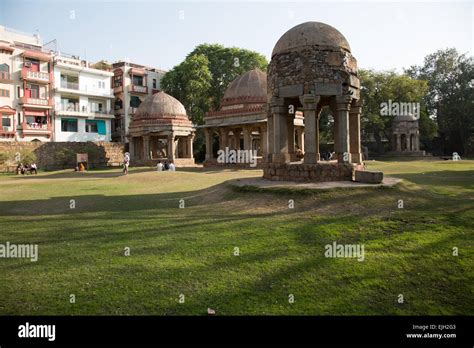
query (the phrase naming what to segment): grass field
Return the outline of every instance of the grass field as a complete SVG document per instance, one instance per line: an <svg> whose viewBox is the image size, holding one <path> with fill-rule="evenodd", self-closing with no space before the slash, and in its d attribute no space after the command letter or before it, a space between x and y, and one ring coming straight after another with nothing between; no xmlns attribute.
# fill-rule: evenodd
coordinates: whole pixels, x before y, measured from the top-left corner
<svg viewBox="0 0 474 348"><path fill-rule="evenodd" d="M78 173L59 171L24 177L0 175L0 243L38 243L40 257L36 263L26 259L0 259L0 315L18 314L23 315L206 315L208 307L215 309L217 315L435 315L474 314L474 161L415 161L411 162L369 162L368 167L405 180L393 188L363 188L310 191L285 190L271 191L238 189L229 185L230 180L261 175L261 171L204 171L199 169L161 174L144 168L132 169L130 175L122 176L119 169ZM341 244L364 244L366 260L359 262L353 258L325 258L324 246L334 241ZM287 208L290 198L296 203L294 209ZM75 294L76 303L70 304L70 294ZM453 247L459 248L459 256L453 256ZM126 247L130 248L130 256L123 255ZM403 200L403 209L398 208L398 200ZM289 294L294 295L294 303L289 303ZM404 303L398 303L399 295L403 295ZM184 295L184 303L179 302L180 294ZM240 255L235 256L235 247L239 248ZM179 208L181 198L185 208ZM76 208L70 209L72 199Z"/></svg>

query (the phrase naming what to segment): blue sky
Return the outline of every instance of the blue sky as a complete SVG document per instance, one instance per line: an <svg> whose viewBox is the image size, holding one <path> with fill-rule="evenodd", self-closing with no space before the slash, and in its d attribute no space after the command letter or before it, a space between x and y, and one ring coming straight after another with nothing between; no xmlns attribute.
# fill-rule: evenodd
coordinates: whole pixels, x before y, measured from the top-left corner
<svg viewBox="0 0 474 348"><path fill-rule="evenodd" d="M360 67L379 69L399 69L423 62L424 56L440 48L453 47L473 55L474 43L474 1L444 2L424 2L414 3L407 1L398 2L318 1L258 1L223 2L211 1L172 2L155 0L141 1L84 0L80 1L36 0L0 0L0 24L9 27L31 33L38 31L44 42L55 39L61 51L78 55L92 61L106 59L111 62L121 59L165 69L169 69L180 62L196 45L206 42L241 47L257 51L269 58L274 45L278 39L285 31L298 24L307 21L319 21L332 25L342 32L349 42Z"/></svg>

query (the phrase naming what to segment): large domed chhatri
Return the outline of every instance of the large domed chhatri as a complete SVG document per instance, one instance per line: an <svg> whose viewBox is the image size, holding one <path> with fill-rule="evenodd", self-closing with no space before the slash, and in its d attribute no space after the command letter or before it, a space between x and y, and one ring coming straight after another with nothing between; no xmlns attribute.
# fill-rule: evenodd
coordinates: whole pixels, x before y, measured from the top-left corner
<svg viewBox="0 0 474 348"><path fill-rule="evenodd" d="M217 163L212 145L214 138L218 138L220 151L228 148L232 150L253 150L257 152L257 160L259 164L268 154L267 119L267 74L259 69L252 69L235 78L229 85L224 93L219 110L207 112L204 118L205 123L204 128L206 139L206 157L205 166L228 165L234 166L237 164ZM299 132L300 139L302 139L303 119L300 117L295 119L295 127Z"/></svg>
<svg viewBox="0 0 474 348"><path fill-rule="evenodd" d="M268 162L264 169L264 177L271 180L327 181L352 179L353 169L362 162L360 139L360 87L356 59L352 56L350 46L344 35L335 28L327 24L318 22L305 22L294 27L283 34L274 46L267 76L268 128L268 145L269 151ZM319 118L321 110L326 107L330 108L333 116L334 151L338 160L328 168L327 163L320 162L319 143ZM298 167L303 163L294 163L293 158L295 131L291 121L297 118L297 113L288 110L302 111L304 115L305 148L303 167ZM301 171L305 171L304 176L296 175Z"/></svg>
<svg viewBox="0 0 474 348"><path fill-rule="evenodd" d="M160 160L167 160L175 163L179 166L194 165L192 141L193 141L195 131L183 105L178 100L164 92L160 91L148 97L141 103L131 121L129 128L129 151L133 162L146 164L156 162Z"/></svg>

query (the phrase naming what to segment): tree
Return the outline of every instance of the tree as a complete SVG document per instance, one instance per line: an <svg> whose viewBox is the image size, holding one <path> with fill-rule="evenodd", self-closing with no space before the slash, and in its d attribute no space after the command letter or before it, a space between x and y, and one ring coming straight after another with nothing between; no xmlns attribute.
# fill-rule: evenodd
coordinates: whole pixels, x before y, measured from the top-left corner
<svg viewBox="0 0 474 348"><path fill-rule="evenodd" d="M186 108L194 124L200 125L203 124L203 117L205 113L211 109L218 109L226 88L236 77L251 69L258 68L265 71L267 66L267 62L264 56L256 52L244 49L236 48L227 48L218 44L201 44L188 54L184 61L165 74L161 82L163 90L181 101Z"/></svg>
<svg viewBox="0 0 474 348"><path fill-rule="evenodd" d="M425 57L423 66L413 66L406 70L407 74L414 78L428 81L428 92L425 98L428 112L435 117L439 128L441 139L444 144L445 153L457 152L461 154L466 153L472 153L471 137L474 130L474 89L472 83L474 76L474 62L473 57L469 57L465 54L459 54L455 48L443 49Z"/></svg>
<svg viewBox="0 0 474 348"><path fill-rule="evenodd" d="M420 117L419 121L421 142L427 147L431 144L431 140L436 134L435 122L429 118L424 103L424 97L429 89L426 81L413 79L405 74L398 74L393 71L378 72L371 70L364 70L360 69L359 73L361 81L361 96L363 105L361 119L361 125L362 133L366 141L369 134L373 134L379 154L384 152L383 138L391 139L390 131L394 115L382 115L381 110L381 105L390 101L404 103L420 103Z"/></svg>

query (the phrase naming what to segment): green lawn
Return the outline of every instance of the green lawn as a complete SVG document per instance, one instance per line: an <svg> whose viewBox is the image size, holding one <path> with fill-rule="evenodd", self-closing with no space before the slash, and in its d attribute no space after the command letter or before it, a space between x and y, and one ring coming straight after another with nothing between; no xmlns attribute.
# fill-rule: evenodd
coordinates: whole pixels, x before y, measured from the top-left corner
<svg viewBox="0 0 474 348"><path fill-rule="evenodd" d="M369 162L367 168L405 179L394 188L367 188L308 191L286 190L270 191L239 189L229 185L229 180L261 175L261 171L205 171L197 169L170 173L159 173L143 168L132 169L130 176L122 176L119 169L76 173L66 171L42 173L34 177L0 176L0 243L38 243L39 259L37 263L26 259L0 259L0 315L76 315L87 314L110 315L205 315L209 306L219 315L390 315L474 315L474 161L414 161L410 162ZM341 244L364 244L366 260L359 262L353 258L325 258L324 246L334 241ZM295 200L295 209L288 209L289 199ZM70 294L76 295L76 304L69 303ZM396 207L399 199L405 204L403 210ZM125 247L130 247L131 256L124 256ZM453 247L459 248L459 256L453 256ZM185 208L179 208L179 199L184 199ZM76 209L70 209L70 200L75 200ZM234 256L234 247L239 247L240 255ZM185 303L179 303L179 295L184 294ZM294 295L294 303L288 302L289 294ZM397 303L401 293L405 303Z"/></svg>

